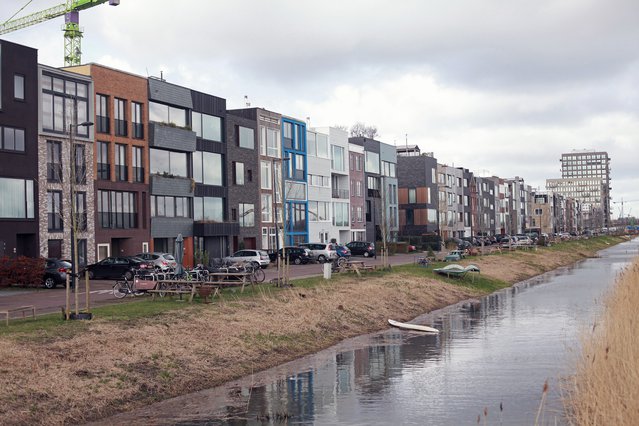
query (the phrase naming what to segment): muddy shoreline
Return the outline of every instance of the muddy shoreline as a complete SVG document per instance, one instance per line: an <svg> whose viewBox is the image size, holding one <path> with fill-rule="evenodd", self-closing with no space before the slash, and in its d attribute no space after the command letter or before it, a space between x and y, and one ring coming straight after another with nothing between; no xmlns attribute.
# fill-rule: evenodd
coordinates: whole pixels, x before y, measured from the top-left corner
<svg viewBox="0 0 639 426"><path fill-rule="evenodd" d="M265 286L259 295L249 299L224 300L212 305L195 305L153 317L126 321L95 320L80 332L50 336L32 336L4 335L0 341L0 356L4 360L0 380L0 419L3 424L52 424L81 423L100 419L162 400L217 386L232 380L320 351L348 338L385 329L387 318L407 320L466 299L487 294L479 290L405 273L392 274L359 279L355 276L337 279L313 288L292 288L275 293ZM483 275L498 278L511 284L594 255L611 242L592 243L587 245L567 245L565 249L544 249L473 258L472 262L480 266Z"/></svg>

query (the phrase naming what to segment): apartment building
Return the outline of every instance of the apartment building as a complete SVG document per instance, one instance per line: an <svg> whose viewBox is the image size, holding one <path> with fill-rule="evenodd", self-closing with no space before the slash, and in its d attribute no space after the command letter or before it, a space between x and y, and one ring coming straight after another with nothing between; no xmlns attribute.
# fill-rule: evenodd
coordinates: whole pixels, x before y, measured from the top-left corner
<svg viewBox="0 0 639 426"><path fill-rule="evenodd" d="M451 238L461 238L465 236L466 227L464 221L464 185L463 187L464 171L462 169L440 164L437 167L438 173L439 207L441 235L444 240Z"/></svg>
<svg viewBox="0 0 639 426"><path fill-rule="evenodd" d="M309 234L308 223L307 174L306 131L306 122L294 118L282 116L282 143L284 191L284 245L298 245L308 241Z"/></svg>
<svg viewBox="0 0 639 426"><path fill-rule="evenodd" d="M43 212L38 202L39 185L38 172L39 141L38 136L39 78L36 49L0 40L0 165L0 232L0 256L26 256L35 257L39 255L39 219Z"/></svg>
<svg viewBox="0 0 639 426"><path fill-rule="evenodd" d="M81 266L93 262L96 257L95 248L95 217L94 166L93 161L94 119L93 84L91 77L46 66L38 65L40 112L38 148L38 202L41 212L47 211L46 220L40 220L39 227L40 244L39 251L40 256L73 259L73 253L78 253L77 265Z"/></svg>
<svg viewBox="0 0 639 426"><path fill-rule="evenodd" d="M476 236L479 235L495 235L496 231L495 226L495 203L496 197L495 188L495 184L493 180L477 176L473 176L470 182L471 194L471 222L472 235Z"/></svg>
<svg viewBox="0 0 639 426"><path fill-rule="evenodd" d="M366 241L366 224L365 220L366 202L366 185L364 168L365 160L365 154L364 147L350 142L348 145L349 155L350 198L351 212L351 232L350 241Z"/></svg>
<svg viewBox="0 0 639 426"><path fill-rule="evenodd" d="M94 63L66 69L75 73L90 76L93 82L95 105L95 113L91 119L94 123L95 141L91 163L95 180L95 238L97 261L109 256L131 255L149 251L151 238L150 221L148 124L148 83L146 78Z"/></svg>
<svg viewBox="0 0 639 426"><path fill-rule="evenodd" d="M566 198L574 199L578 201L580 206L580 212L583 218L583 225L584 229L598 229L606 226L606 207L601 203L605 203L608 198L608 193L607 186L603 178L597 177L588 177L586 178L572 178L550 179L546 179L546 190L552 192L559 194Z"/></svg>
<svg viewBox="0 0 639 426"><path fill-rule="evenodd" d="M321 132L315 129L308 129L307 133L308 193L308 216L309 238L310 242L330 242L331 238L338 238L338 232L333 224L331 207L332 201L331 168L331 162L329 134Z"/></svg>
<svg viewBox="0 0 639 426"><path fill-rule="evenodd" d="M413 155L415 150L407 152L405 147L397 147L398 200L399 220L399 236L415 236L431 234L439 234L438 210L439 206L439 194L437 182L437 159L430 155Z"/></svg>

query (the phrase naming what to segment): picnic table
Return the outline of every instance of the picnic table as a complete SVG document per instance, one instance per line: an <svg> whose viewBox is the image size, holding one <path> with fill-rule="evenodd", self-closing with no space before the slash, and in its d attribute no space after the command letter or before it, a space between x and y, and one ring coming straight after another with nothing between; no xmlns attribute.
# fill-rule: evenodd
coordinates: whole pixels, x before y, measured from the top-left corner
<svg viewBox="0 0 639 426"><path fill-rule="evenodd" d="M361 272L364 271L372 270L375 268L370 265L366 265L364 261L358 260L354 260L348 259L343 265L343 269L346 271L351 271L361 275Z"/></svg>

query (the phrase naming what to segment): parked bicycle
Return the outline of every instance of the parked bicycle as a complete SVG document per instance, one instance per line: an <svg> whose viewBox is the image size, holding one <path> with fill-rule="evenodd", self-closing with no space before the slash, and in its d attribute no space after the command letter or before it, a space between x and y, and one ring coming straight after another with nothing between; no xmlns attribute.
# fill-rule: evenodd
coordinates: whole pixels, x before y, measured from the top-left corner
<svg viewBox="0 0 639 426"><path fill-rule="evenodd" d="M331 272L335 273L338 272L342 271L348 260L346 257L338 257L331 260ZM325 262L324 264L320 264L321 266L321 270L323 273Z"/></svg>
<svg viewBox="0 0 639 426"><path fill-rule="evenodd" d="M265 272L259 265L255 265L252 261L244 264L244 271L251 274L250 278L252 282L259 283L263 282L265 279Z"/></svg>

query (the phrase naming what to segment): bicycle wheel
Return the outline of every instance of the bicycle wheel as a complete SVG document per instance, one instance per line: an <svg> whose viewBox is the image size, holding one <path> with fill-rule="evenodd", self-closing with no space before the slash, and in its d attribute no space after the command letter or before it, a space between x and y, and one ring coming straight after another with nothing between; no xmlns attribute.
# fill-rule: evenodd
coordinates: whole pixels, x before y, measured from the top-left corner
<svg viewBox="0 0 639 426"><path fill-rule="evenodd" d="M265 279L265 273L263 269L259 268L257 268L253 273L253 278L255 282L260 283L264 281Z"/></svg>
<svg viewBox="0 0 639 426"><path fill-rule="evenodd" d="M130 288L128 283L125 279L125 281L116 281L116 282L113 287L113 294L115 297L120 299L125 297L130 291Z"/></svg>
<svg viewBox="0 0 639 426"><path fill-rule="evenodd" d="M158 286L158 296L162 298L163 296L164 298L166 294L165 290L167 290L167 284L165 283L159 283Z"/></svg>
<svg viewBox="0 0 639 426"><path fill-rule="evenodd" d="M339 257L337 260L337 265L338 267L342 267L344 266L346 262L346 258L343 257Z"/></svg>

